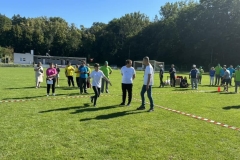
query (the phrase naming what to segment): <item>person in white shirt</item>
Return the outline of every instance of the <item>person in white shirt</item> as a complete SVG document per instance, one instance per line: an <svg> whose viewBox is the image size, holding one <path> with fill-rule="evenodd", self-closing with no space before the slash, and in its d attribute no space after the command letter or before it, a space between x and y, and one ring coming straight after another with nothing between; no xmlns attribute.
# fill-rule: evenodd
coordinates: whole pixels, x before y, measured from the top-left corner
<svg viewBox="0 0 240 160"><path fill-rule="evenodd" d="M90 76L88 77L89 81L92 77L92 84L91 84L94 91L95 95L90 97L91 98L91 102L95 104L93 105L96 106L96 104L97 100L100 95L101 83L102 78L103 78L111 85L112 85L108 78L106 78L106 77L100 69L99 71L99 65L97 62L94 66L94 68L95 70L91 72Z"/></svg>
<svg viewBox="0 0 240 160"><path fill-rule="evenodd" d="M154 83L154 73L153 68L149 61L149 57L144 57L143 60L143 65L145 66L144 79L144 83L142 87L141 93L142 105L138 108L136 109L139 110L145 110L145 99L144 95L146 91L150 102L150 107L149 112L150 112L154 111L154 105L152 95L152 86Z"/></svg>
<svg viewBox="0 0 240 160"><path fill-rule="evenodd" d="M38 62L37 66L34 68L35 74L36 84L36 88L40 88L40 83L43 82L44 71L42 66L41 62Z"/></svg>
<svg viewBox="0 0 240 160"><path fill-rule="evenodd" d="M122 104L121 102L120 106L125 106L126 96L127 91L128 93L128 101L127 106L131 106L130 105L132 99L132 95L133 81L135 78L136 73L134 68L132 66L132 60L128 60L130 59L126 60L126 65L121 68L122 80Z"/></svg>

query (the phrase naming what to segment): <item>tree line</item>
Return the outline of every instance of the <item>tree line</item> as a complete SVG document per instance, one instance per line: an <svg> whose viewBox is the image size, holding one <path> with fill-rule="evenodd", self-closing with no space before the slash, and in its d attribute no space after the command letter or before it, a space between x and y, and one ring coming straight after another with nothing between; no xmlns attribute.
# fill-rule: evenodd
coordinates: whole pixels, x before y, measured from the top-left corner
<svg viewBox="0 0 240 160"><path fill-rule="evenodd" d="M94 22L90 28L87 28L82 25L78 27L73 24L69 24L63 19L59 17L46 17L28 18L15 15L11 18L6 17L4 14L0 14L0 47L14 48L14 52L24 53L34 49L36 55L45 55L48 51L51 56L62 56L87 57L88 60L93 59L93 62L102 62L107 60L112 64L121 65L125 59L140 60L145 56L149 56L150 58L170 64L174 63L179 66L189 66L193 64L209 67L218 63L235 65L239 64L240 54L239 55L240 45L240 0L201 0L197 2L190 0L172 3L168 3L160 7L159 13L155 17L153 21L145 14L138 12L130 13L118 18L114 18L108 23Z"/></svg>

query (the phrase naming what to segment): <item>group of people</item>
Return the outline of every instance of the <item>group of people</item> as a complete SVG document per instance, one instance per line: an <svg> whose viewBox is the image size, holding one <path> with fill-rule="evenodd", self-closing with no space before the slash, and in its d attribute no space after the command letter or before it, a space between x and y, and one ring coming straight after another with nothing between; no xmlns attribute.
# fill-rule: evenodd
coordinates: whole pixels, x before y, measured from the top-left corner
<svg viewBox="0 0 240 160"><path fill-rule="evenodd" d="M233 65L230 65L227 69L227 67L225 64L222 68L220 64L219 64L215 67L211 67L210 72L209 70L210 82L210 86L216 85L220 86L224 86L224 91L228 92L228 87L229 85L232 86L232 80L234 77L235 85L235 91L237 94L237 90L240 82L240 75L239 71L240 67L238 65L234 70ZM189 74L189 79L191 79L191 83L192 89L198 89L198 84L201 84L202 80L202 76L204 72L204 71L201 65L199 68L199 69L195 66L197 65L193 65L191 70ZM170 70L169 69L170 78L170 82L172 87L175 87L176 81L176 70L174 66L174 64L172 64ZM158 87L164 87L163 77L164 71L163 67L164 66L160 65L160 70L159 74L160 80L160 86ZM187 77L183 77L185 78L181 78L180 87L183 88L187 88L189 85L187 81ZM214 81L215 79L215 83L214 85Z"/></svg>
<svg viewBox="0 0 240 160"><path fill-rule="evenodd" d="M105 63L100 69L100 65L98 63L94 64L94 70L91 72L90 68L86 65L83 60L80 66L76 65L76 68L72 67L69 62L65 69L65 74L68 80L68 86L74 86L73 74L76 73L76 80L78 85L80 89L80 94L87 93L86 89L87 87L86 85L89 81L89 88L92 88L94 92L94 96L91 96L90 99L94 106L96 106L97 100L99 98L100 94L104 92L104 86L106 86L105 90L107 94L109 92L108 88L108 84L112 85L109 79L109 75L113 72L107 61ZM136 76L136 72L132 65L132 60L127 59L125 66L121 67L122 83L122 102L119 106L126 106L124 105L130 106L132 99L133 81ZM143 63L145 67L144 77L143 84L141 91L141 96L142 102L141 106L136 109L139 110L145 110L145 100L144 96L146 92L150 101L150 107L149 112L154 111L154 105L152 95L152 86L154 83L154 73L152 65L151 65L148 57L143 57ZM50 93L50 89L52 89L52 95L55 96L55 87L56 79L59 78L59 74L60 70L57 66L52 63L50 63L49 67L46 71L47 93L48 97ZM39 64L33 69L36 73L36 87L39 88L40 84L43 80L44 72L41 63L37 63ZM127 93L128 95L128 100L126 104Z"/></svg>

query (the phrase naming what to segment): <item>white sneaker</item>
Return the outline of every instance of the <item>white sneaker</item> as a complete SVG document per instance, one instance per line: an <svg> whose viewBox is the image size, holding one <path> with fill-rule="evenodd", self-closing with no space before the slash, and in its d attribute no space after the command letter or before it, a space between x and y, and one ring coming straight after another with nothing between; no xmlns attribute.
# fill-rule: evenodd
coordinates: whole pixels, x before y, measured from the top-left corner
<svg viewBox="0 0 240 160"><path fill-rule="evenodd" d="M53 93L52 96L55 96L55 93Z"/></svg>
<svg viewBox="0 0 240 160"><path fill-rule="evenodd" d="M47 98L49 95L50 94L47 94Z"/></svg>
<svg viewBox="0 0 240 160"><path fill-rule="evenodd" d="M57 87L60 87L58 84Z"/></svg>

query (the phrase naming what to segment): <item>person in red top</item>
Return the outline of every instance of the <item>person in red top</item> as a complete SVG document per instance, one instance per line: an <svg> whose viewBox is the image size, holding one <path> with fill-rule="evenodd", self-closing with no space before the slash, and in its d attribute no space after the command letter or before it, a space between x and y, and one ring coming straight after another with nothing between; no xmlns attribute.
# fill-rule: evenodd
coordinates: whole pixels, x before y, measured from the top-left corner
<svg viewBox="0 0 240 160"><path fill-rule="evenodd" d="M52 95L55 96L55 90L56 76L58 72L57 71L55 67L54 69L54 64L52 63L49 64L50 67L46 70L47 86L47 96L49 96L50 88L52 85Z"/></svg>

